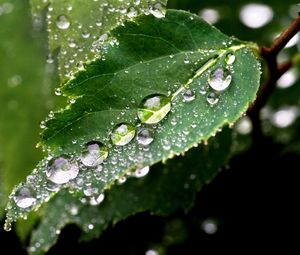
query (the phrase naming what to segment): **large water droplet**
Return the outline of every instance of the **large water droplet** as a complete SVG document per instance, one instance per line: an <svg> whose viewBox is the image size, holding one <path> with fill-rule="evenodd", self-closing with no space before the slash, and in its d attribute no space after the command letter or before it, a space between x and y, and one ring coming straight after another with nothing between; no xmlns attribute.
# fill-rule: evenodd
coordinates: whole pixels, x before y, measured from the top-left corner
<svg viewBox="0 0 300 255"><path fill-rule="evenodd" d="M137 139L138 143L142 145L147 146L152 143L154 139L153 136L153 131L150 129L146 128L142 128L141 131L140 129L137 135Z"/></svg>
<svg viewBox="0 0 300 255"><path fill-rule="evenodd" d="M190 89L188 89L184 92L183 97L185 102L190 102L194 100L195 98L195 93Z"/></svg>
<svg viewBox="0 0 300 255"><path fill-rule="evenodd" d="M90 167L94 167L102 163L106 159L108 155L108 151L107 147L102 144L98 142L92 141L87 144L80 158L81 162L86 166Z"/></svg>
<svg viewBox="0 0 300 255"><path fill-rule="evenodd" d="M211 105L214 105L218 103L219 99L218 95L216 93L212 92L208 94L206 100L207 98L207 102Z"/></svg>
<svg viewBox="0 0 300 255"><path fill-rule="evenodd" d="M216 69L210 73L210 75L208 79L208 82L212 89L213 89L217 91L222 91L228 88L232 80L232 77L229 70L227 69L218 68Z"/></svg>
<svg viewBox="0 0 300 255"><path fill-rule="evenodd" d="M48 179L54 183L59 184L63 184L68 182L72 179L76 178L79 172L79 168L75 161L71 161L71 159L67 156L60 156L60 157L52 159L49 163L46 172Z"/></svg>
<svg viewBox="0 0 300 255"><path fill-rule="evenodd" d="M142 101L140 106L138 110L138 116L142 123L151 124L155 124L161 121L169 112L171 108L171 102L170 98L163 95L158 94L156 95L152 95L147 97Z"/></svg>
<svg viewBox="0 0 300 255"><path fill-rule="evenodd" d="M119 146L123 146L127 144L134 138L135 134L135 127L130 124L125 123L121 123L114 128L111 135L111 140L113 144Z"/></svg>
<svg viewBox="0 0 300 255"><path fill-rule="evenodd" d="M64 15L59 15L57 18L56 22L56 26L60 29L64 30L69 28L70 24L70 22L68 18Z"/></svg>
<svg viewBox="0 0 300 255"><path fill-rule="evenodd" d="M17 206L21 208L26 208L30 207L34 205L36 201L35 193L32 187L28 186L23 186L19 188L18 188L14 196L14 200Z"/></svg>

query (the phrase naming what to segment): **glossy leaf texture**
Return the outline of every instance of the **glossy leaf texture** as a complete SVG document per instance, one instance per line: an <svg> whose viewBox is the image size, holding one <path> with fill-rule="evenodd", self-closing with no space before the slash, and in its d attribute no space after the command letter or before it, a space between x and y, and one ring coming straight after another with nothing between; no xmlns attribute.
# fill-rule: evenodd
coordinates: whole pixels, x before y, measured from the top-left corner
<svg viewBox="0 0 300 255"><path fill-rule="evenodd" d="M64 94L69 97L70 104L47 121L41 143L49 153L49 157L45 158L27 179L25 186L19 185L12 194L8 207L7 222L23 217L32 209L36 209L62 188L68 187L73 191L85 196L87 192L96 195L113 186L115 182L130 172L168 159L186 152L193 147L215 135L224 125L232 124L240 117L255 98L260 79L260 65L253 53L253 45L230 38L203 21L197 16L187 12L170 10L163 19L152 16L142 16L111 31L111 40L102 46L103 56L93 62L86 64L84 70L80 72L62 88ZM108 150L108 156L104 163L91 167L81 163L86 144L95 141L105 145ZM147 146L140 141L139 133L146 128L149 132L148 136L154 140ZM25 207L19 199L20 191L30 195ZM153 112L153 117L140 118L146 123L139 122L138 115ZM60 171L59 176L52 172L58 168L70 171L66 174ZM49 174L49 165L55 162L56 169L51 165ZM166 97L170 100L167 104Z"/></svg>
<svg viewBox="0 0 300 255"><path fill-rule="evenodd" d="M227 128L210 141L208 145L201 145L197 148L192 149L184 155L169 161L165 164L158 164L154 166L146 176L138 179L134 178L129 178L124 184L114 186L111 190L105 193L104 200L102 195L99 205L95 204L95 198L91 197L80 201L66 191L56 195L41 211L42 220L32 235L30 247L28 249L31 254L42 254L50 248L57 239L62 228L68 224L74 223L82 229L81 241L87 241L97 237L109 226L137 213L145 211L149 211L154 214L161 215L167 215L180 208L187 212L193 205L197 192L215 176L227 162L232 150L232 131Z"/></svg>
<svg viewBox="0 0 300 255"><path fill-rule="evenodd" d="M43 11L47 8L46 20L48 29L49 41L49 49L51 53L48 57L49 62L54 61L56 49L59 49L58 57L60 73L63 80L68 79L72 74L76 70L82 66L83 62L94 59L96 56L101 55L101 45L108 37L108 31L121 24L127 19L131 19L143 13L152 14L158 16L163 16L165 12L166 0L131 0L127 1L111 0L92 1L80 0L31 0L34 19L37 24L42 22L43 18Z"/></svg>

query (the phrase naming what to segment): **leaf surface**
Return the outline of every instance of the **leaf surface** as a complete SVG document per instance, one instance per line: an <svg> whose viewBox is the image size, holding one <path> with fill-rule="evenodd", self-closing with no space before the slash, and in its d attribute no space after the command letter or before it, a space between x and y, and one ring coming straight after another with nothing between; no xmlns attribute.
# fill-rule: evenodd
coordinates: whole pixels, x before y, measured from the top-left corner
<svg viewBox="0 0 300 255"><path fill-rule="evenodd" d="M49 249L57 239L62 228L71 223L75 223L83 230L81 240L86 241L99 236L110 224L114 224L134 214L145 211L149 211L154 214L163 215L167 215L180 208L187 212L193 205L195 197L197 193L205 184L209 183L212 179L227 162L232 148L232 130L226 129L215 138L206 146L202 145L189 151L184 157L179 157L164 164L156 164L150 171L148 175L140 179L133 178L129 178L124 184L115 186L108 192L105 195L103 202L98 206L92 206L88 204L89 199L84 203L80 202L77 198L69 194L66 190L52 199L41 211L42 220L37 228L33 233L29 250L33 254L41 254Z"/></svg>
<svg viewBox="0 0 300 255"><path fill-rule="evenodd" d="M52 155L42 161L34 171L26 185L31 187L36 195L36 201L32 208L36 209L62 188L68 187L82 195L91 190L93 194L99 194L110 187L119 179L138 168L149 166L181 154L202 142L206 141L225 125L234 123L244 112L255 97L259 85L260 75L260 65L253 53L252 46L228 37L196 16L186 12L169 10L165 18L159 19L149 15L138 17L134 22L130 21L112 31L110 41L103 45L104 56L86 65L84 70L80 72L61 89L68 96L71 103L64 109L56 113L53 118L47 121L41 143ZM79 166L79 174L67 183L62 185L54 185L47 177L45 172L52 157L56 158L68 154L72 163ZM148 146L143 146L135 138L123 147L112 144L110 136L116 127L120 127L120 123L128 123L122 132L127 129L132 133L132 129L138 133L141 127L151 129L154 141ZM140 122L137 116L139 111L147 105L155 108L158 100L150 95L169 97L171 111L155 125L147 125ZM106 145L110 154L103 164L93 168L84 166L79 162L84 145L95 140ZM30 209L19 208L14 201L15 194L12 193L8 214L8 223L26 215ZM229 82L228 87L221 92L215 90L208 86L208 81L219 75L224 73L224 81L214 83L214 88ZM234 54L234 61L228 61L229 54ZM151 101L144 100L150 96Z"/></svg>

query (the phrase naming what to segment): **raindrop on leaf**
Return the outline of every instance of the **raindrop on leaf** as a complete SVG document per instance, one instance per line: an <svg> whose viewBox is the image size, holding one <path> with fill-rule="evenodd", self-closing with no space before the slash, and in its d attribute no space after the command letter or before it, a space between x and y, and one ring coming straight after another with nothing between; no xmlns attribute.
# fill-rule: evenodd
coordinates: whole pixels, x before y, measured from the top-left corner
<svg viewBox="0 0 300 255"><path fill-rule="evenodd" d="M138 116L142 123L151 124L155 124L159 122L168 114L171 109L171 101L169 97L159 94L155 95L152 95L147 97L142 101L140 106L138 110Z"/></svg>

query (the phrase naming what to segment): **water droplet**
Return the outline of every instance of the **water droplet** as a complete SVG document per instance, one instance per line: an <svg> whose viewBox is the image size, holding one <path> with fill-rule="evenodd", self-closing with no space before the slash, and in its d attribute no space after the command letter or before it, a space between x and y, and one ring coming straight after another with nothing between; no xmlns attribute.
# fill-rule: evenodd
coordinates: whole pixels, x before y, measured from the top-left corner
<svg viewBox="0 0 300 255"><path fill-rule="evenodd" d="M45 121L41 121L40 124L40 128L42 129L46 128L46 124Z"/></svg>
<svg viewBox="0 0 300 255"><path fill-rule="evenodd" d="M108 151L107 147L102 144L98 142L93 141L86 144L86 145L85 149L82 154L80 158L81 162L86 166L90 167L94 167L101 164L108 156Z"/></svg>
<svg viewBox="0 0 300 255"><path fill-rule="evenodd" d="M163 140L162 143L163 149L167 151L171 149L171 145L169 141L167 140Z"/></svg>
<svg viewBox="0 0 300 255"><path fill-rule="evenodd" d="M104 194L101 194L97 197L92 197L90 200L90 205L94 206L98 205L103 202L104 198L105 198Z"/></svg>
<svg viewBox="0 0 300 255"><path fill-rule="evenodd" d="M90 33L87 31L83 31L82 33L82 37L85 39L89 38L90 37Z"/></svg>
<svg viewBox="0 0 300 255"><path fill-rule="evenodd" d="M46 172L48 179L54 183L59 184L63 184L68 182L72 179L76 178L79 172L79 168L75 161L71 161L71 159L67 156L60 156L60 157L52 159L49 163Z"/></svg>
<svg viewBox="0 0 300 255"><path fill-rule="evenodd" d="M226 55L225 60L226 64L228 65L232 65L235 61L236 58L234 54L230 53Z"/></svg>
<svg viewBox="0 0 300 255"><path fill-rule="evenodd" d="M149 172L150 168L151 167L147 166L136 170L133 174L134 177L139 178L146 176Z"/></svg>
<svg viewBox="0 0 300 255"><path fill-rule="evenodd" d="M214 105L218 103L219 99L218 95L216 93L212 92L210 93L209 93L207 97L207 101L210 105Z"/></svg>
<svg viewBox="0 0 300 255"><path fill-rule="evenodd" d="M186 58L185 56L184 60L184 64L189 64L190 62L187 56Z"/></svg>
<svg viewBox="0 0 300 255"><path fill-rule="evenodd" d="M14 200L17 206L21 208L27 208L33 206L36 202L35 192L34 191L32 187L28 186L22 186L16 190L14 197Z"/></svg>
<svg viewBox="0 0 300 255"><path fill-rule="evenodd" d="M117 183L120 185L126 182L127 178L125 176L121 176L123 177L118 178Z"/></svg>
<svg viewBox="0 0 300 255"><path fill-rule="evenodd" d="M185 102L190 102L194 100L195 98L195 93L190 89L186 89L183 95L183 97Z"/></svg>
<svg viewBox="0 0 300 255"><path fill-rule="evenodd" d="M55 91L55 95L60 96L62 95L61 89L60 88L56 88Z"/></svg>
<svg viewBox="0 0 300 255"><path fill-rule="evenodd" d="M170 98L163 95L158 94L156 95L152 95L147 97L142 101L140 106L138 110L138 116L142 123L151 124L155 124L161 121L169 112L171 108L171 102Z"/></svg>
<svg viewBox="0 0 300 255"><path fill-rule="evenodd" d="M10 221L5 221L4 228L4 230L8 232L11 231L12 227L12 225Z"/></svg>
<svg viewBox="0 0 300 255"><path fill-rule="evenodd" d="M142 145L147 146L152 143L154 139L153 136L153 131L150 129L146 128L142 128L141 131L140 129L137 135L137 139L138 143Z"/></svg>
<svg viewBox="0 0 300 255"><path fill-rule="evenodd" d="M70 22L68 18L64 15L59 15L57 18L56 22L56 26L60 29L64 30L69 28L70 24Z"/></svg>
<svg viewBox="0 0 300 255"><path fill-rule="evenodd" d="M201 95L205 95L208 91L209 87L207 85L204 85L200 86L199 92Z"/></svg>
<svg viewBox="0 0 300 255"><path fill-rule="evenodd" d="M68 42L69 47L71 48L75 48L77 45L74 39L69 39Z"/></svg>
<svg viewBox="0 0 300 255"><path fill-rule="evenodd" d="M111 135L111 140L113 144L119 146L123 146L127 144L134 138L135 134L135 127L130 124L125 123L121 123L114 128Z"/></svg>
<svg viewBox="0 0 300 255"><path fill-rule="evenodd" d="M149 11L149 13L153 15L153 16L157 18L161 18L165 17L166 10L164 6L162 4L158 3L157 3L152 6L150 6Z"/></svg>
<svg viewBox="0 0 300 255"><path fill-rule="evenodd" d="M129 18L133 18L138 16L138 12L134 7L130 7L127 11L127 17Z"/></svg>
<svg viewBox="0 0 300 255"><path fill-rule="evenodd" d="M102 25L102 24L101 20L96 20L96 26L101 27Z"/></svg>
<svg viewBox="0 0 300 255"><path fill-rule="evenodd" d="M216 69L210 73L210 75L208 79L208 82L211 88L217 91L222 91L228 88L232 80L232 77L229 70L227 69L218 68Z"/></svg>

